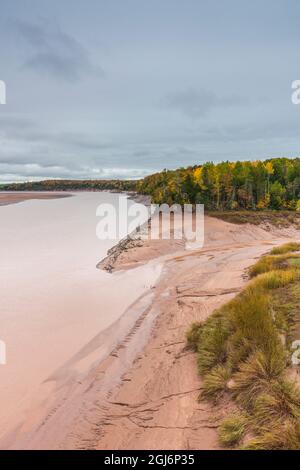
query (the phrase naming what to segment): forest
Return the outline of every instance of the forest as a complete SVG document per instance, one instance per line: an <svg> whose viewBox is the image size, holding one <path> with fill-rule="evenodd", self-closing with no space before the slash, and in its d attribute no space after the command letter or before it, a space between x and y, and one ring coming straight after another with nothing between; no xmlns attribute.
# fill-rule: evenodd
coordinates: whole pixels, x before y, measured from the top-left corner
<svg viewBox="0 0 300 470"><path fill-rule="evenodd" d="M236 210L240 209L247 210L282 209L300 211L300 158L291 159L285 158L275 158L262 161L250 161L224 162L215 164L211 162L191 167L171 171L166 170L147 177L137 183L137 190L141 193L151 195L153 203L181 204L188 203L203 203L208 210Z"/></svg>
<svg viewBox="0 0 300 470"><path fill-rule="evenodd" d="M300 211L300 158L291 159L287 158L273 158L268 160L225 162L217 163L209 162L202 165L191 166L174 170L165 170L138 180L51 180L36 182L17 183L2 185L0 190L62 190L66 191L83 190L94 190L135 191L141 194L150 195L153 203L159 204L164 203L170 204L203 203L208 210L261 210L280 209Z"/></svg>
<svg viewBox="0 0 300 470"><path fill-rule="evenodd" d="M19 183L13 183L0 185L0 190L5 191L75 191L79 190L84 191L98 191L102 190L119 191L136 191L136 181L132 180L74 180L52 179L49 180Z"/></svg>

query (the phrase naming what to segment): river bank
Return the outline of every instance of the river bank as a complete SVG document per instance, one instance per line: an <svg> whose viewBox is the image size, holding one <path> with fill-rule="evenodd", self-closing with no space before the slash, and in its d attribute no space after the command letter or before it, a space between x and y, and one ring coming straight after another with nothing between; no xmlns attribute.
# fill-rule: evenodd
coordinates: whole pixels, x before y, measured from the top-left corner
<svg viewBox="0 0 300 470"><path fill-rule="evenodd" d="M186 250L184 240L148 240L138 236L127 244L122 243L112 248L105 261L112 274L105 273L107 285L114 286L109 290L101 289L108 299L104 307L99 306L99 312L111 308L115 301L120 299L122 282L124 282L124 296L134 295L131 304L105 329L99 330L70 358L48 375L37 390L40 399L34 403L23 422L1 440L1 448L48 449L219 449L216 427L228 412L224 402L220 408L196 401L202 385L196 370L196 355L186 349L186 332L192 322L206 319L215 309L235 296L247 283L247 269L259 257L270 249L287 241L299 239L299 232L292 225L286 228L253 226L249 224L237 225L210 217L205 217L205 242L202 249ZM138 295L137 281L142 289ZM104 268L100 261L97 267ZM78 335L71 340L77 342ZM78 286L82 291L82 282Z"/></svg>
<svg viewBox="0 0 300 470"><path fill-rule="evenodd" d="M219 444L216 429L221 420L228 414L230 406L214 407L206 403L198 403L197 398L201 389L201 381L197 373L196 358L194 354L186 349L185 333L192 322L205 320L214 310L232 298L243 288L247 281L247 268L254 263L256 259L272 248L287 240L299 238L299 232L292 227L288 229L264 228L248 225L238 226L209 217L205 218L205 244L202 250L188 251L180 251L167 255L163 254L156 260L164 263L164 274L155 290L155 295L150 311L159 312L149 340L143 352L137 358L132 367L123 377L119 387L115 389L95 419L99 435L97 440L92 439L92 446L101 449L219 449ZM139 252L144 259L148 250L145 245L126 252L115 268L120 269L129 265L132 259L137 261Z"/></svg>
<svg viewBox="0 0 300 470"><path fill-rule="evenodd" d="M118 342L120 322L111 326L116 335L116 348L101 361L97 348L93 351L94 363L88 374L71 381L64 387L52 395L55 399L42 426L23 444L24 448L99 449L218 449L217 425L229 411L223 403L221 408L197 402L201 386L201 381L196 371L196 356L186 348L186 332L193 321L204 320L218 307L232 298L243 288L247 281L246 269L259 257L273 247L300 236L296 229L265 229L248 225L238 226L209 217L205 218L205 243L202 249L187 251L181 242L169 252L170 240L158 249L158 243L154 248L150 240L122 252L122 256L114 260L114 272L110 275L117 285L119 275L136 275L141 268L151 269L162 265L161 277L152 286L151 292L132 304L119 321L127 323L127 336ZM80 360L84 362L87 351L83 351ZM77 369L81 363L77 361Z"/></svg>
<svg viewBox="0 0 300 470"><path fill-rule="evenodd" d="M96 236L97 217L96 210L100 203L109 203L118 206L119 196L108 193L77 193L67 198L56 198L56 193L43 200L32 199L30 194L22 194L23 203L3 205L0 209L1 226L0 237L0 292L1 298L0 319L1 327L0 338L6 346L6 364L0 366L0 448L12 448L35 447L32 437L37 435L45 447L53 445L50 436L44 441L42 437L43 424L55 403L59 402L60 392L79 383L99 361L108 356L122 338L124 338L148 302L147 297L160 274L161 266L143 266L135 272L119 274L117 280L102 270L96 269L96 264L117 241L111 240L99 240ZM140 299L140 305L136 310L136 316L122 318L123 313ZM60 423L64 433L68 431L67 425ZM59 434L54 428L54 434Z"/></svg>

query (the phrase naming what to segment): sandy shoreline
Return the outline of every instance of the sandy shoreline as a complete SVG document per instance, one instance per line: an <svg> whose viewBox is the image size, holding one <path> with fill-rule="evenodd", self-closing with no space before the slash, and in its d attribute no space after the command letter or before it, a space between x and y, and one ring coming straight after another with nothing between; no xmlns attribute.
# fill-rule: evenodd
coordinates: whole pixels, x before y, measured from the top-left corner
<svg viewBox="0 0 300 470"><path fill-rule="evenodd" d="M21 204L12 204L1 207L1 265L0 270L1 310L1 339L7 344L7 364L0 367L0 396L1 400L0 427L0 448L35 447L33 437L37 431L42 447L41 426L55 403L59 403L62 389L67 390L80 382L99 361L105 358L129 332L137 318L134 314L123 318L123 313L132 306L138 316L142 314L148 302L147 296L160 273L161 266L142 266L134 272L118 273L117 280L103 271L95 269L97 262L115 242L111 240L99 240L96 236L96 210L100 202L107 202L118 205L118 195L94 193L78 193L68 199L26 200ZM45 441L45 446L51 446L51 439ZM68 430L61 422L59 429Z"/></svg>
<svg viewBox="0 0 300 470"><path fill-rule="evenodd" d="M195 355L186 349L185 334L191 322L207 318L213 310L236 295L247 282L247 269L260 256L272 248L291 239L300 240L300 233L293 227L282 229L249 225L235 225L209 217L205 217L205 243L202 249L186 251L183 240L141 240L137 238L113 247L107 258L98 266L110 271L117 289L119 276L128 276L149 278L159 269L160 277L154 275L151 289L136 300L112 325L97 336L66 364L44 383L39 391L41 398L39 407L35 407L24 425L1 442L1 448L47 449L219 449L216 427L228 410L196 402L202 382L197 374ZM114 341L108 345L105 341L109 338Z"/></svg>
<svg viewBox="0 0 300 470"><path fill-rule="evenodd" d="M120 191L111 191L107 190L99 191L94 190L92 191L88 191L72 190L71 192L63 191L4 191L0 190L0 206L10 205L30 200L42 200L62 198L71 197L73 192L74 194L82 192L95 192L102 193L108 192L112 194L118 194L123 193ZM141 195L131 192L123 192L124 194L128 195L129 199L133 199L135 202L144 204L149 205L149 197Z"/></svg>
<svg viewBox="0 0 300 470"><path fill-rule="evenodd" d="M205 246L202 250L185 251L180 244L169 252L170 242L157 241L154 248L150 242L137 245L126 251L114 262L115 276L129 268L129 272L135 272L133 265L152 266L163 264L163 273L151 294L132 305L122 317L133 320L126 336L104 360L99 362L80 383L72 383L68 389L56 395L52 409L42 427L24 444L24 448L101 449L219 449L216 427L228 410L215 408L196 401L202 384L196 372L195 356L185 348L185 332L192 321L204 319L217 307L235 296L242 288L247 280L246 270L256 259L271 248L291 238L299 238L299 233L292 228L284 230L273 229L267 231L259 227L234 225L207 217L205 225L206 229Z"/></svg>
<svg viewBox="0 0 300 470"><path fill-rule="evenodd" d="M11 205L9 204L14 204L30 200L43 199L53 199L69 197L72 195L68 193L56 192L39 192L35 191L29 192L19 192L15 191L11 192L4 191L0 191L0 206Z"/></svg>
<svg viewBox="0 0 300 470"><path fill-rule="evenodd" d="M197 374L195 355L186 349L185 334L191 322L205 319L218 307L232 298L242 289L247 279L246 269L260 256L270 250L272 246L280 244L290 239L300 239L300 234L295 228L282 229L254 227L250 225L238 226L207 217L205 225L205 244L203 249L190 252L181 250L167 255L161 250L157 261L164 262L164 274L155 290L155 296L150 309L158 313L149 341L128 372L124 375L119 387L115 389L99 413L97 425L99 437L91 439L93 449L219 449L216 429L219 422L228 412L225 406L221 409L196 401L202 383ZM150 249L146 244L134 248L122 256L124 257L115 263L115 269L122 269L140 256L145 259ZM90 435L84 437L89 440Z"/></svg>

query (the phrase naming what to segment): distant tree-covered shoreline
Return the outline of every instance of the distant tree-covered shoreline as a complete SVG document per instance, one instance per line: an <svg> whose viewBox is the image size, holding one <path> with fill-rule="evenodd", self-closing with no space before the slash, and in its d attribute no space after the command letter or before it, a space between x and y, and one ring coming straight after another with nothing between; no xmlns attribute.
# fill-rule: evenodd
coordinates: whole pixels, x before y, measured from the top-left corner
<svg viewBox="0 0 300 470"><path fill-rule="evenodd" d="M208 210L261 210L280 209L300 211L300 158L291 159L285 158L275 158L262 161L244 161L215 163L211 162L174 170L166 170L146 177L140 180L51 180L36 182L16 183L1 185L0 190L21 191L53 191L100 190L133 191L151 196L152 202L158 204L165 203L170 204L203 203Z"/></svg>
<svg viewBox="0 0 300 470"><path fill-rule="evenodd" d="M0 190L5 191L75 191L79 190L86 191L99 191L104 190L127 191L136 191L136 180L69 180L51 179L51 180L17 183L13 183L0 185Z"/></svg>

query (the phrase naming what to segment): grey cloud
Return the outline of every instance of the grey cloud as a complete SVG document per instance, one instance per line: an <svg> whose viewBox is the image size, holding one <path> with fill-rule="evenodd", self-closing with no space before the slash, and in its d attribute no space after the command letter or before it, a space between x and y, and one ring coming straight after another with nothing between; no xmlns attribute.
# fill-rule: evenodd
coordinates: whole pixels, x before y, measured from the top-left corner
<svg viewBox="0 0 300 470"><path fill-rule="evenodd" d="M17 32L30 48L30 57L23 63L23 67L30 69L43 74L49 75L55 78L71 82L80 80L85 76L90 74L103 75L103 71L101 67L92 64L88 52L77 39L67 34L61 30L59 26L45 22L41 25L28 23L23 21L16 21L15 25Z"/></svg>
<svg viewBox="0 0 300 470"><path fill-rule="evenodd" d="M171 168L213 160L256 158L290 152L289 148L298 151L297 140L299 133L299 124L291 119L286 121L275 120L264 125L254 121L236 124L213 125L207 122L188 127L172 138L150 139L146 142L117 139L113 141L89 133L89 126L85 126L86 132L76 132L74 128L67 131L58 123L49 129L40 122L20 114L0 115L0 134L3 144L0 148L0 181L9 181L22 179L31 180L41 178L108 178L138 178L166 167Z"/></svg>
<svg viewBox="0 0 300 470"><path fill-rule="evenodd" d="M26 129L32 127L34 124L32 120L27 118L22 115L14 114L0 114L0 130L16 130L17 128L21 128Z"/></svg>
<svg viewBox="0 0 300 470"><path fill-rule="evenodd" d="M53 178L59 179L63 178L67 179L71 177L75 179L108 179L113 178L124 179L128 178L135 179L141 178L150 173L149 170L138 168L128 168L106 167L99 168L83 167L73 168L70 175L70 168L63 166L47 165L43 165L35 163L18 164L16 163L12 164L0 163L0 183L11 181L26 180L30 181L42 179Z"/></svg>
<svg viewBox="0 0 300 470"><path fill-rule="evenodd" d="M183 91L173 92L166 95L162 102L168 108L176 110L193 119L205 117L212 109L219 107L227 108L225 107L240 105L242 101L241 97L233 96L226 97L221 98L212 92L207 90L198 90L190 88Z"/></svg>
<svg viewBox="0 0 300 470"><path fill-rule="evenodd" d="M0 137L13 140L15 142L26 142L34 144L61 145L70 148L75 148L97 152L104 149L110 148L110 144L106 141L101 140L96 136L81 132L77 132L53 130L45 130L41 128L40 124L32 119L22 115L13 114L9 115L0 115Z"/></svg>
<svg viewBox="0 0 300 470"><path fill-rule="evenodd" d="M269 140L269 142L282 140L283 139L293 139L298 138L300 130L300 124L296 121L277 120L264 124L257 122L249 122L245 124L223 125L224 126L216 125L213 127L209 126L198 128L190 133L191 141L216 142L225 144L229 142L253 142Z"/></svg>
<svg viewBox="0 0 300 470"><path fill-rule="evenodd" d="M49 47L47 39L47 35L41 26L23 21L15 21L14 25L19 32L22 36L22 37L26 39L28 43L37 48L44 47Z"/></svg>
<svg viewBox="0 0 300 470"><path fill-rule="evenodd" d="M156 168L146 169L146 163L149 163L148 152L144 155L142 147L141 154L137 153L134 158L130 158L136 148L130 144L125 145L116 142L112 143L88 132L65 131L58 122L56 127L49 129L45 128L42 124L25 115L15 114L0 115L0 136L2 144L0 148L0 181L6 181L19 180L22 175L24 179L49 178L121 178L139 178L156 170Z"/></svg>
<svg viewBox="0 0 300 470"><path fill-rule="evenodd" d="M297 20L300 10L300 3L293 0L289 9L284 0L260 2L256 0L247 9L235 0L206 2L165 0L165 9L158 0L146 1L117 2L54 0L47 2L35 0L1 0L0 34L1 78L7 82L8 104L0 109L0 161L7 165L0 168L0 178L11 173L25 178L41 176L70 177L99 177L106 172L123 177L136 177L139 169L149 172L212 160L257 158L275 154L297 155L300 149L299 124L300 106L292 106L290 98L292 80L299 78L295 60L300 35ZM109 80L97 80L101 74L95 65L101 60L109 72ZM216 18L216 7L220 13Z"/></svg>

